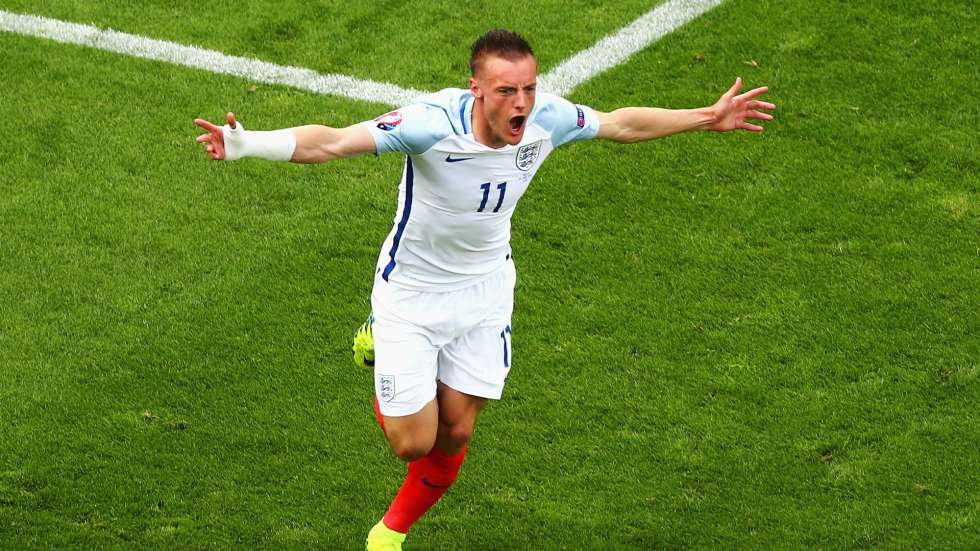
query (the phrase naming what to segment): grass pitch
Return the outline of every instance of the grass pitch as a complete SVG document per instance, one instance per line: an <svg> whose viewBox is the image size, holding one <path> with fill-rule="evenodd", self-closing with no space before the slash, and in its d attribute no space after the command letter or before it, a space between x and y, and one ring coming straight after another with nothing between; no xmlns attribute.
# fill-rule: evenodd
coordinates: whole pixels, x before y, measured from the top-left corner
<svg viewBox="0 0 980 551"><path fill-rule="evenodd" d="M691 548L966 549L980 547L980 336L980 151L976 89L980 28L971 2L753 2L731 0L576 90L571 99L606 111L624 105L687 107L709 104L740 74L750 86L767 84L779 109L763 135L683 135L643 145L575 144L552 155L515 214L514 245L519 273L514 329L515 366L504 399L486 409L457 486L411 533L408 549L612 549ZM250 161L212 164L194 142L193 118L234 110L251 129L316 122L343 126L388 111L388 107L308 94L21 36L0 33L0 547L12 549L358 549L404 475L372 419L370 375L349 366L348 338L366 314L374 260L393 217L400 158L391 155L312 167ZM274 61L430 89L465 83L466 46L487 27L510 26L527 33L546 69L646 11L641 2L500 4L397 3L375 6L320 2L309 11L299 3L153 3L143 6L0 0L0 8L63 18Z"/></svg>

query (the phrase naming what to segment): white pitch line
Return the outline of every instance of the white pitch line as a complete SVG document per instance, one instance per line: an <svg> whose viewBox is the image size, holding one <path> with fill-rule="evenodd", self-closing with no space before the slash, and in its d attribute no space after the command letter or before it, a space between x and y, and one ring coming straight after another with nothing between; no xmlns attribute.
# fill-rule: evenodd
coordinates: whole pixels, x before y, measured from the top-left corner
<svg viewBox="0 0 980 551"><path fill-rule="evenodd" d="M393 84L377 82L336 74L320 74L309 69L278 65L254 59L223 54L219 52L103 29L91 26L31 15L22 15L0 10L0 30L50 39L60 42L91 47L135 57L166 62L244 78L249 80L271 84L280 84L321 94L335 95L392 105L405 105L426 92L401 88Z"/></svg>
<svg viewBox="0 0 980 551"><path fill-rule="evenodd" d="M679 27L721 4L725 0L669 0L650 11L632 23L613 34L602 39L591 47L576 54L540 77L545 89L557 95L564 96L570 94L575 87L602 72L624 62L631 56Z"/></svg>
<svg viewBox="0 0 980 551"><path fill-rule="evenodd" d="M362 79L336 74L321 74L309 69L279 65L250 58L227 55L219 52L40 16L26 15L0 10L0 30L95 48L139 58L154 60L235 76L258 82L284 85L320 94L335 95L396 106L406 105L427 92L402 88L393 84ZM625 61L634 54L679 27L722 3L725 0L668 0L627 26L567 60L540 77L542 88L558 95L568 95L580 84L600 73Z"/></svg>

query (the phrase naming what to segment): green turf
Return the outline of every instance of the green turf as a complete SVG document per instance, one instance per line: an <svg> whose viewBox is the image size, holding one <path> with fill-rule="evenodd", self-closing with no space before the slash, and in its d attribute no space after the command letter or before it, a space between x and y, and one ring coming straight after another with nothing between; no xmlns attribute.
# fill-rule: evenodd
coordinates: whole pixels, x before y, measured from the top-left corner
<svg viewBox="0 0 980 551"><path fill-rule="evenodd" d="M513 242L519 273L514 329L515 367L503 400L486 409L457 486L412 532L406 549L971 549L980 547L980 144L976 90L980 27L971 2L824 2L732 0L575 91L574 100L605 109L634 104L685 107L710 103L739 74L751 85L770 84L778 118L763 135L686 135L644 145L576 144L552 154L517 211ZM234 109L252 129L317 122L345 125L374 116L388 107L252 83L32 38L0 35L0 549L357 549L400 483L403 471L372 419L370 374L352 369L348 338L366 314L375 258L392 219L401 160L393 155L311 167L253 161L211 163L194 143L192 119ZM434 24L451 5L393 3L384 11L355 4L323 7L337 18L303 19L298 3L272 10L221 4L83 5L0 1L0 9L35 12L282 62L432 89L465 78L465 46L479 30L502 24L527 27L546 68L644 11L635 1L613 10L607 2L535 3L533 26L509 2L486 10L466 3L470 16L446 29ZM396 25L386 11L429 23ZM296 21L296 34L274 32L284 21ZM325 32L342 38L317 50Z"/></svg>
<svg viewBox="0 0 980 551"><path fill-rule="evenodd" d="M367 2L290 0L274 2L244 2L225 0L204 2L178 1L135 3L116 0L82 3L69 0L49 1L40 6L33 0L2 0L0 9L46 16L162 39L329 73L339 73L428 90L464 86L469 76L467 49L476 36L493 27L520 28L537 50L542 69L547 69L597 41L602 36L633 21L651 7L652 2L640 0L619 0L614 4L592 0L528 2L505 0L492 3L438 1L416 2L374 1ZM425 56L404 54L408 52L425 52Z"/></svg>

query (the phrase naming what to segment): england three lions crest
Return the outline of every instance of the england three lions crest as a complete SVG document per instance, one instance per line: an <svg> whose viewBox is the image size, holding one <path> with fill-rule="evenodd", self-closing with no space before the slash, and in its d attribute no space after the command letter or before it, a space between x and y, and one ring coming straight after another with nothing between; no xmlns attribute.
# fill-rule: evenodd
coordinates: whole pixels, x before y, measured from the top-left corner
<svg viewBox="0 0 980 551"><path fill-rule="evenodd" d="M377 395L382 401L389 402L395 397L395 377L392 375L388 375L378 374L376 377L376 391Z"/></svg>
<svg viewBox="0 0 980 551"><path fill-rule="evenodd" d="M527 171L533 166L539 155L542 142L540 140L536 142L522 146L518 150L516 156L516 167L523 171Z"/></svg>

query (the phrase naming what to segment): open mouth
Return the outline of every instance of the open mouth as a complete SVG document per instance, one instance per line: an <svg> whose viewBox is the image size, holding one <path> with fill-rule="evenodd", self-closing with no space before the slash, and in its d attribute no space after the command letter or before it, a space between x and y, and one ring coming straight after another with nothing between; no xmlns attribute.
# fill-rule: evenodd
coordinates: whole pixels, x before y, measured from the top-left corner
<svg viewBox="0 0 980 551"><path fill-rule="evenodd" d="M510 129L513 134L518 134L522 128L526 120L526 116L515 116L510 119Z"/></svg>

